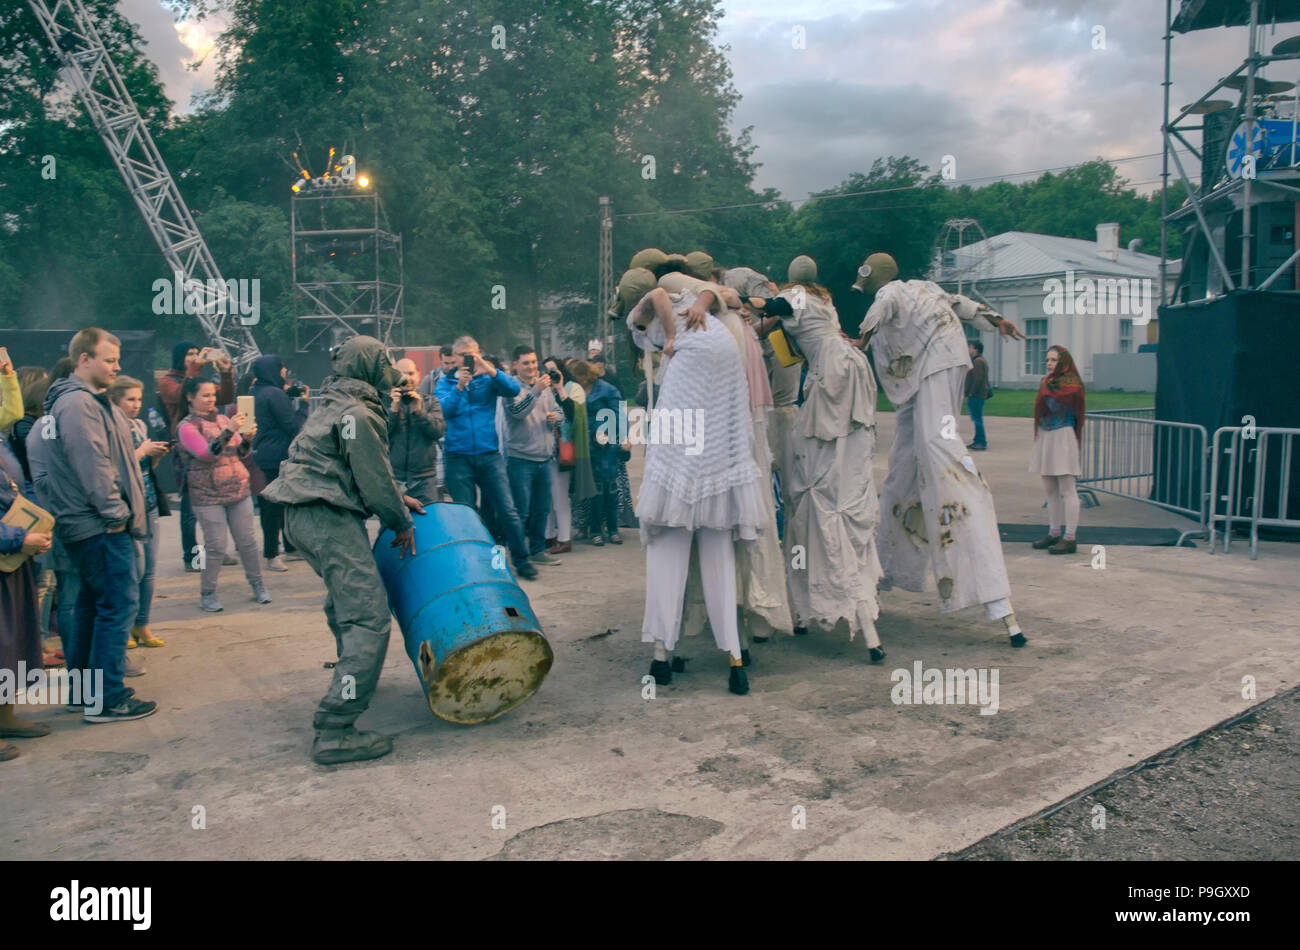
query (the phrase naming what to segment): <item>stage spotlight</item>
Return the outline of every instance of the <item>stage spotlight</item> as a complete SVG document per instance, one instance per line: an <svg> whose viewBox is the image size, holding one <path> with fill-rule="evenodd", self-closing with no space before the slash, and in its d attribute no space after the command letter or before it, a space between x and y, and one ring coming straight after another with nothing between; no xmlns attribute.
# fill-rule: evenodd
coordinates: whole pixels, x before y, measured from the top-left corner
<svg viewBox="0 0 1300 950"><path fill-rule="evenodd" d="M368 187L369 183L368 177L364 175L360 175L357 179L357 183L359 187L364 188Z"/></svg>

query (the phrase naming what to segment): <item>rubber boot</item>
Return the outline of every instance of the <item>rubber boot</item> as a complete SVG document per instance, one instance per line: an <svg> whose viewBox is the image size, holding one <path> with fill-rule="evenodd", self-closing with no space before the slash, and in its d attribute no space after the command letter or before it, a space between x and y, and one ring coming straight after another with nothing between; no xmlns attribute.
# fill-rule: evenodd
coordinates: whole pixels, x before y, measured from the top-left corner
<svg viewBox="0 0 1300 950"><path fill-rule="evenodd" d="M359 731L350 726L342 729L318 730L313 744L312 759L319 764L329 765L380 758L393 750L392 738L378 733Z"/></svg>

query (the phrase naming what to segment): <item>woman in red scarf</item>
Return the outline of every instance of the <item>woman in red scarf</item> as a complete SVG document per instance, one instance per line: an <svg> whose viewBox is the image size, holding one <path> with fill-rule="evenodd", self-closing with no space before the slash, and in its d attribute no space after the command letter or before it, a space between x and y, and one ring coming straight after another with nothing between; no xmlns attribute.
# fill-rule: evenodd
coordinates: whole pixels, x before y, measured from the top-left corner
<svg viewBox="0 0 1300 950"><path fill-rule="evenodd" d="M1029 471L1041 475L1046 491L1050 523L1048 534L1031 545L1035 549L1046 549L1053 555L1075 553L1077 549L1075 537L1079 516L1080 504L1074 481L1081 472L1080 455L1081 436L1085 415L1085 393L1083 383L1071 354L1063 346L1055 345L1048 349L1046 361L1048 373L1041 381L1034 407L1035 442Z"/></svg>

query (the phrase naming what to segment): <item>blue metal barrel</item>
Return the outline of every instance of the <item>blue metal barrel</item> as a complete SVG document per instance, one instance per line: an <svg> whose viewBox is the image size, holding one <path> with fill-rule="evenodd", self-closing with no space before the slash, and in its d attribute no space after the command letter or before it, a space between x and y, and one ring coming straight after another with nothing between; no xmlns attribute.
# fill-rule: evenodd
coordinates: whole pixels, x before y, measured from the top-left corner
<svg viewBox="0 0 1300 950"><path fill-rule="evenodd" d="M465 724L485 722L507 713L537 691L551 666L554 656L527 598L512 574L507 551L496 545L472 506L439 502L426 506L426 515L414 514L416 554L399 559L391 530L381 531L373 549L392 609L401 628L407 651L423 684L431 712L445 720Z"/></svg>

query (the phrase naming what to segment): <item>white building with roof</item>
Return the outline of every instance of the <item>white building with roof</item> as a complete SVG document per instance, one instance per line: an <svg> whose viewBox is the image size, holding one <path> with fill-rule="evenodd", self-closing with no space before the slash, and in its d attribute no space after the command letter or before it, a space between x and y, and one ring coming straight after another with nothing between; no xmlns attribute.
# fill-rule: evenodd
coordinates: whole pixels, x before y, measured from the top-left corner
<svg viewBox="0 0 1300 950"><path fill-rule="evenodd" d="M1018 325L1028 338L1021 342L967 327L968 337L983 339L992 383L1005 388L1035 387L1044 374L1047 348L1055 343L1066 347L1075 358L1085 381L1097 388L1155 391L1155 353L1137 351L1148 339L1148 324L1156 319L1159 300L1159 257L1119 246L1119 224L1098 224L1096 242L1012 230L952 251L936 260L930 277L944 287L980 299Z"/></svg>

